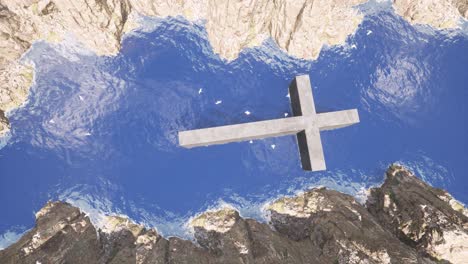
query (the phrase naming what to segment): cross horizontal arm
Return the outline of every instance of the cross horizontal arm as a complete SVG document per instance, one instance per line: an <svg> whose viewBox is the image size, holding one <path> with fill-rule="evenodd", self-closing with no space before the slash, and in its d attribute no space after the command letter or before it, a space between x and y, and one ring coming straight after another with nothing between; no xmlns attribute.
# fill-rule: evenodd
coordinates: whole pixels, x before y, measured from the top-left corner
<svg viewBox="0 0 468 264"><path fill-rule="evenodd" d="M334 129L349 126L354 124L359 123L359 117L358 112L355 108L350 110L347 110L331 112L317 114L317 125L320 131Z"/></svg>
<svg viewBox="0 0 468 264"><path fill-rule="evenodd" d="M271 137L283 136L297 133L305 128L304 119L301 117L290 117L281 119L271 120L224 126L179 132L179 144L184 147L189 148L208 145L219 144Z"/></svg>

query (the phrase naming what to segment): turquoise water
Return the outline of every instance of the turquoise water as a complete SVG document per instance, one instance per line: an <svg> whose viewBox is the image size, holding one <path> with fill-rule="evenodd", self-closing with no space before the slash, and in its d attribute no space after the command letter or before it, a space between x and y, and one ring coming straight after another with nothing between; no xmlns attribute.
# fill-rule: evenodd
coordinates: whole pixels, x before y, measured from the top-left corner
<svg viewBox="0 0 468 264"><path fill-rule="evenodd" d="M467 90L468 76L468 38L463 34L416 29L386 10L368 15L356 33L341 47L326 48L316 61L305 61L289 57L278 49L272 41L268 41L261 47L245 50L232 62L223 61L212 51L203 26L190 23L181 18L152 21L154 28L127 36L120 53L114 57L98 57L69 45L55 45L37 42L26 57L36 64L36 78L27 105L11 114L12 138L0 152L0 202L3 214L0 219L0 234L13 228L24 229L34 226L34 213L49 199L64 199L92 210L125 214L136 220L156 227L166 235L183 235L183 223L197 212L224 202L233 204L246 216L260 218L260 206L270 199L312 186L323 185L357 195L364 189L382 181L386 167L393 162L402 162L435 186L446 188L460 201L468 202L465 166L468 162ZM355 108L359 110L361 124L321 134L328 170L324 172L302 172L295 138L291 136L191 149L180 148L177 144L177 132L183 130L279 118L292 115L287 95L289 82L298 74L310 74L317 111L322 112Z"/></svg>

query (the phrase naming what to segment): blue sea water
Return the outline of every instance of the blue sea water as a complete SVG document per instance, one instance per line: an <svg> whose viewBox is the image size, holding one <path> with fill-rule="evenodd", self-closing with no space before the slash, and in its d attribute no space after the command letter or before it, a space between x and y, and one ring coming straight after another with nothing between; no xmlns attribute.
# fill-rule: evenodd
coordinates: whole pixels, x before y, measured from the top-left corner
<svg viewBox="0 0 468 264"><path fill-rule="evenodd" d="M312 186L323 185L357 195L365 188L382 182L386 167L393 162L405 164L418 175L435 186L445 188L462 202L468 203L468 183L465 166L468 162L468 119L466 103L468 99L468 36L459 32L438 32L425 27L413 27L390 11L386 9L368 14L356 33L343 46L326 48L314 62L288 57L269 40L260 47L244 50L236 60L228 63L213 53L203 25L176 18L148 21L155 26L150 30L141 30L126 36L121 52L115 57L99 57L67 44L35 43L26 58L35 64L35 81L27 104L11 114L12 136L7 145L0 150L0 234L19 227L26 229L34 225L34 212L41 208L47 200L63 199L81 206L86 210L126 214L135 220L157 228L165 235L184 235L183 225L189 217L207 208L223 203L233 204L244 216L260 218L260 206L270 199ZM358 125L321 133L328 171L322 172L306 172L301 169L295 138L291 136L191 149L178 148L177 131L291 116L288 88L290 82L297 74L310 74L316 107L321 112L358 108L361 121Z"/></svg>

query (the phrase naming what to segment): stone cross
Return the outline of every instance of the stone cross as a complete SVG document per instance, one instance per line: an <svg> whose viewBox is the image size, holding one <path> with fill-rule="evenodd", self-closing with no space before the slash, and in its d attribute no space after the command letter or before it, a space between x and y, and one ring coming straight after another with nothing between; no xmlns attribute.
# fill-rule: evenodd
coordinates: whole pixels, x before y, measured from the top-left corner
<svg viewBox="0 0 468 264"><path fill-rule="evenodd" d="M315 171L325 170L326 168L323 150L320 135L320 131L334 129L348 126L359 122L359 117L356 109L322 113L316 113L309 76L307 75L302 75L296 77L290 85L289 90L290 98L294 117L231 125L186 131L179 132L179 144L187 148L242 141L296 134L303 169Z"/></svg>

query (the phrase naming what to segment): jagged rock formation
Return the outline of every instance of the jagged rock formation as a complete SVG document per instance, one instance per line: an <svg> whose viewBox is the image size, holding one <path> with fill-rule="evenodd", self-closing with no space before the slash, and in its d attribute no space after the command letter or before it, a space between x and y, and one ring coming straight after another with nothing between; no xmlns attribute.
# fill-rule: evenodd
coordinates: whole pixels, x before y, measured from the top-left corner
<svg viewBox="0 0 468 264"><path fill-rule="evenodd" d="M235 59L243 48L260 45L266 38L272 38L282 50L296 57L306 59L316 59L324 45L335 45L344 43L348 35L354 33L364 17L353 7L367 0L352 0L348 1L338 0L310 0L288 1L284 0L276 1L216 1L210 0L203 3L202 9L207 11L203 13L197 12L191 7L185 9L183 14L197 13L205 20L209 39L215 52L229 60ZM155 15L147 12L144 14Z"/></svg>
<svg viewBox="0 0 468 264"><path fill-rule="evenodd" d="M427 24L438 29L455 28L459 26L460 20L462 17L468 19L468 0L393 0L393 3L396 13L404 18L411 23L416 24Z"/></svg>
<svg viewBox="0 0 468 264"><path fill-rule="evenodd" d="M445 259L454 263L462 263L468 261L468 213L465 207L444 190L433 188L420 180L410 172L402 167L394 166L387 171L387 177L385 182L381 187L372 189L367 204L367 208L380 224L398 236L403 242L437 259Z"/></svg>
<svg viewBox="0 0 468 264"><path fill-rule="evenodd" d="M270 225L240 217L237 211L227 208L203 213L191 221L197 243L172 237L167 239L159 235L156 230L144 228L123 217L110 216L104 226L97 230L86 215L77 208L62 202L50 202L36 214L36 226L13 245L0 252L0 263L203 263L448 263L462 263L467 259L468 231L468 221L465 208L444 191L430 187L401 166L391 166L387 173L387 178L382 186L371 190L366 207L360 204L351 196L323 188L315 188L294 197L281 198L266 207L272 216Z"/></svg>
<svg viewBox="0 0 468 264"><path fill-rule="evenodd" d="M338 0L262 1L219 1L207 0L195 1L135 0L66 0L62 1L46 0L0 0L0 110L7 112L21 105L26 99L32 80L32 68L18 62L19 58L30 47L32 42L40 39L52 42L62 41L67 34L72 34L88 48L98 55L115 55L119 50L123 34L137 26L134 19L136 13L157 17L176 16L183 16L190 20L204 20L214 52L229 60L235 59L243 48L260 45L267 37L273 38L282 49L297 57L309 59L316 59L323 45L343 44L348 35L354 32L361 21L363 17L352 7L366 0L356 0L348 1ZM7 123L3 123L1 133L6 133Z"/></svg>
<svg viewBox="0 0 468 264"><path fill-rule="evenodd" d="M107 55L117 53L120 47L120 41L123 34L132 24L126 23L130 9L128 1L115 0L99 1L88 1L84 0L76 1L54 1L44 0L12 1L0 0L0 111L7 112L18 107L25 102L33 79L33 67L19 61L20 57L28 50L33 41L42 39L51 42L58 42L64 39L67 34L73 34L87 47L94 51L99 55ZM0 121L0 135L7 133L8 123Z"/></svg>
<svg viewBox="0 0 468 264"><path fill-rule="evenodd" d="M45 40L49 42L60 42L69 34L73 34L85 46L99 55L114 55L120 50L120 44L123 34L137 27L136 14L160 17L173 16L183 16L189 20L205 20L208 37L215 53L228 60L234 60L242 49L260 45L266 38L272 38L279 47L291 55L305 59L316 59L324 45L336 45L343 44L348 36L354 32L364 17L354 7L368 0L300 0L294 1L282 0L272 1L260 0L250 1L184 0L178 1L165 0L0 0L0 110L7 113L25 102L33 77L33 68L18 61L35 40ZM468 4L466 0L420 0L416 1L402 0L394 0L395 11L411 22L429 24L437 28L457 27L460 16L468 17ZM0 136L8 131L8 123L0 120Z"/></svg>
<svg viewBox="0 0 468 264"><path fill-rule="evenodd" d="M280 199L268 207L271 212L271 221L277 231L296 241L311 240L314 246L321 249L320 255L325 263L332 263L331 259L322 256L335 256L339 263L389 263L404 259L406 263L420 263L424 262L412 248L402 243L390 233L381 227L364 207L356 202L353 197L335 191L322 188L317 188L296 197Z"/></svg>

